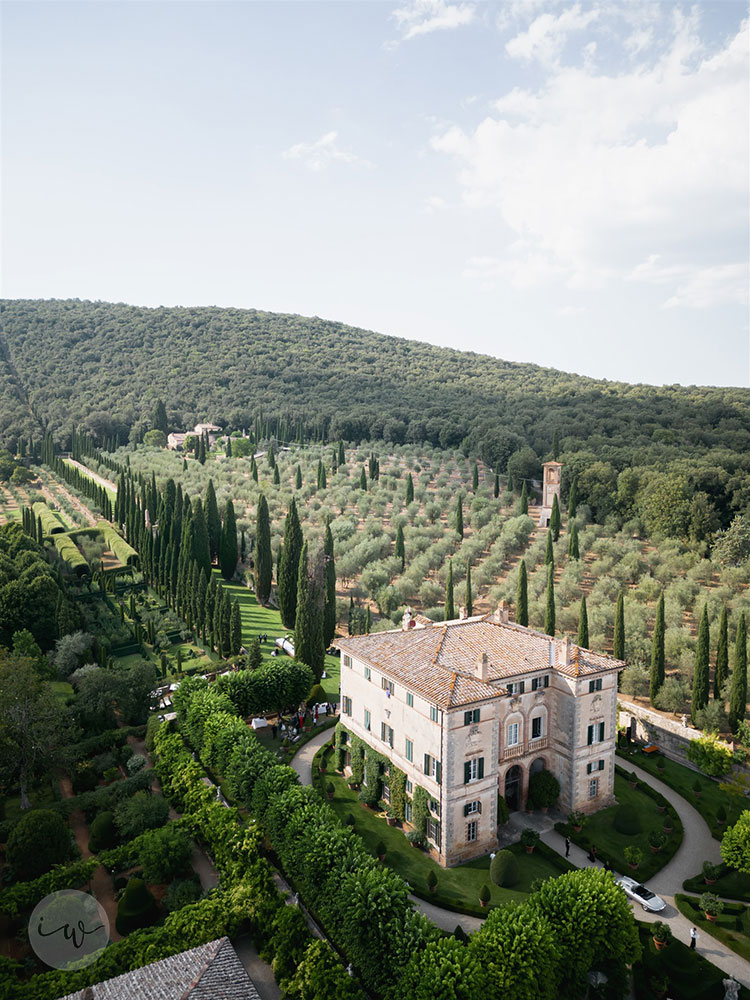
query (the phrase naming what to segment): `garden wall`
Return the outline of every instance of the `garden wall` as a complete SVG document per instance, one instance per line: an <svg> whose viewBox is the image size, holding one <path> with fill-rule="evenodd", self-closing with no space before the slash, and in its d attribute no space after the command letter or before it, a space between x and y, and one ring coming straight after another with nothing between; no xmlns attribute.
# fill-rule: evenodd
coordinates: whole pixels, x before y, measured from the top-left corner
<svg viewBox="0 0 750 1000"><path fill-rule="evenodd" d="M620 696L618 698L618 728L630 728L632 720L635 720L635 735L637 739L656 743L665 756L693 770L699 771L687 758L687 749L691 741L704 736L701 730L688 726L683 726L680 721L669 719L658 713Z"/></svg>

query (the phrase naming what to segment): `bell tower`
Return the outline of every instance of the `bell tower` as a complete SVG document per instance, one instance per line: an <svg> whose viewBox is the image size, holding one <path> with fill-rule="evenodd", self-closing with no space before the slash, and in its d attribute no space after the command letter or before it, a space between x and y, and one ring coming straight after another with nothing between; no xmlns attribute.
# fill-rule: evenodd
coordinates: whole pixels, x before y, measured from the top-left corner
<svg viewBox="0 0 750 1000"><path fill-rule="evenodd" d="M552 509L554 496L557 495L559 505L560 501L562 463L551 461L543 464L542 498L539 521L539 527L545 527L549 525Z"/></svg>

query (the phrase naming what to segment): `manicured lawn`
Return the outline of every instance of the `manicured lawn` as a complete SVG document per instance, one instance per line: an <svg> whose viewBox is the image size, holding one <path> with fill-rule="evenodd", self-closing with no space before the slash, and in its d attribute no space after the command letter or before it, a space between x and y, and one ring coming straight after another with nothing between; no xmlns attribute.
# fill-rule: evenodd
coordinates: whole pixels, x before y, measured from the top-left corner
<svg viewBox="0 0 750 1000"><path fill-rule="evenodd" d="M639 924L639 932L642 948L642 958L633 965L633 992L636 1000L653 1000L657 996L667 996L675 1000L723 1000L724 990L722 982L726 974L679 940L672 940L663 951L657 952L653 943L651 924ZM667 989L664 993L656 991L651 984L664 977L668 980ZM750 991L741 986L740 993L741 1000L750 1000Z"/></svg>
<svg viewBox="0 0 750 1000"><path fill-rule="evenodd" d="M743 901L750 903L750 876L721 865L722 873L713 885L706 885L702 873L683 882L683 889L689 892L701 894L706 891L712 892L721 897Z"/></svg>
<svg viewBox="0 0 750 1000"><path fill-rule="evenodd" d="M750 915L749 908L741 903L725 903L723 911L714 922L708 921L699 905L699 897L681 894L675 894L675 902L679 911L700 929L703 933L711 935L747 960L750 960L750 939L748 935ZM716 886L705 887L706 891L714 892Z"/></svg>
<svg viewBox="0 0 750 1000"><path fill-rule="evenodd" d="M656 765L656 761L639 751L631 755L619 749L617 753L621 760L621 765L627 770L629 761L662 781L685 798L703 817L709 826L714 837L720 840L726 827L734 823L745 806L737 803L728 795L720 789L718 782L665 757L660 759L664 766L664 771L659 771ZM724 807L727 813L727 823L722 826L717 822L716 813L720 806ZM700 783L701 793L697 797L693 789L696 780Z"/></svg>
<svg viewBox="0 0 750 1000"><path fill-rule="evenodd" d="M570 832L571 840L587 850L592 844L596 846L599 860L608 859L615 870L620 873L636 875L639 879L645 881L662 868L674 854L681 843L683 832L679 819L673 819L674 831L669 836L666 846L659 853L653 854L647 838L651 832L662 832L665 815L657 810L657 802L638 787L634 789L620 774L616 772L614 787L617 805L601 811L589 817L581 832ZM642 826L641 832L627 836L616 830L613 824L618 808L628 803L636 810ZM627 846L639 846L643 853L643 859L636 873L629 868L623 853Z"/></svg>
<svg viewBox="0 0 750 1000"><path fill-rule="evenodd" d="M65 702L70 697L72 697L74 692L71 684L64 681L51 681L50 686L51 690L60 701Z"/></svg>
<svg viewBox="0 0 750 1000"><path fill-rule="evenodd" d="M42 783L34 788L29 790L28 794L33 808L38 809L44 808L49 805L57 801L50 781ZM22 814L20 794L5 798L4 816L8 820L18 820Z"/></svg>
<svg viewBox="0 0 750 1000"><path fill-rule="evenodd" d="M556 853L544 847L536 849L532 855L527 855L520 845L514 845L511 849L518 858L521 878L513 889L502 889L492 884L489 877L490 856L450 869L443 869L423 851L411 846L400 828L391 826L373 810L363 807L358 798L358 793L351 790L341 776L329 769L326 774L314 778L314 783L322 793L330 780L336 791L330 804L341 820L345 822L348 816L354 817L354 829L362 838L368 850L374 854L377 843L382 840L386 847L385 864L406 880L416 894L447 908L482 916L487 914L479 905L479 894L483 885L487 884L491 891L490 907L510 901L526 899L535 880L558 876L572 867ZM434 871L438 879L437 890L434 895L429 892L427 877L430 871Z"/></svg>

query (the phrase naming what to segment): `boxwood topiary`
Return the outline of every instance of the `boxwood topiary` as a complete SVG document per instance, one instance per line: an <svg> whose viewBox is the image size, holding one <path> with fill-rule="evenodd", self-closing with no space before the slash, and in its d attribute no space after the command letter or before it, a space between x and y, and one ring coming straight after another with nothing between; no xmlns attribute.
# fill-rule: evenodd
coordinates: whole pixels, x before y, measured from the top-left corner
<svg viewBox="0 0 750 1000"><path fill-rule="evenodd" d="M490 865L490 877L493 883L501 887L510 887L514 885L518 882L520 876L518 863L514 854L508 850L502 850L497 852Z"/></svg>
<svg viewBox="0 0 750 1000"><path fill-rule="evenodd" d="M108 810L98 814L91 824L89 832L89 849L93 853L116 846L119 841L118 832L115 825L113 812Z"/></svg>
<svg viewBox="0 0 750 1000"><path fill-rule="evenodd" d="M620 833L627 836L632 836L642 831L642 826L640 818L637 811L634 806L627 802L620 806L615 814L613 822L614 828Z"/></svg>
<svg viewBox="0 0 750 1000"><path fill-rule="evenodd" d="M133 930L148 926L157 919L157 908L155 899L141 878L133 877L129 881L118 904L116 923L117 931L124 936Z"/></svg>

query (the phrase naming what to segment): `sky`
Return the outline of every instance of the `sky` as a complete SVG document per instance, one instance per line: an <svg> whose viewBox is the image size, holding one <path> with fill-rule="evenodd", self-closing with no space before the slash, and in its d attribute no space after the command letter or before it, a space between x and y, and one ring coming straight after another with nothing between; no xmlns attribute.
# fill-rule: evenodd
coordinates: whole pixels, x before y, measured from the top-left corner
<svg viewBox="0 0 750 1000"><path fill-rule="evenodd" d="M318 316L389 334L613 380L637 382L749 386L748 9L746 3L579 2L450 0L215 2L29 2L2 4L2 295L7 298L82 298L146 305L220 305Z"/></svg>

